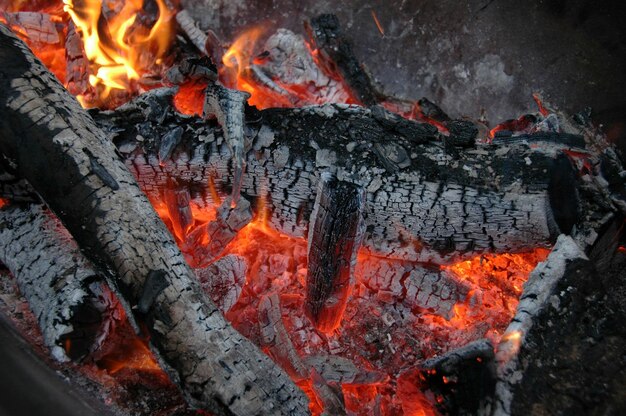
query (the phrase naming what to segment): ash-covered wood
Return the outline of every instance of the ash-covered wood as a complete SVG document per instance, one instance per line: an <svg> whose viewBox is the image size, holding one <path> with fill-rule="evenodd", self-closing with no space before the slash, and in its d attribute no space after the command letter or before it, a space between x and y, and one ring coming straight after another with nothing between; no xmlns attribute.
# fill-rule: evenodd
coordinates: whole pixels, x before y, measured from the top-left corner
<svg viewBox="0 0 626 416"><path fill-rule="evenodd" d="M223 87L218 83L214 83L207 86L205 93L206 98L203 110L204 117L216 117L218 122L222 127L226 142L229 146L232 153L232 160L234 173L232 179L232 202L236 205L239 201L244 171L246 166L244 129L245 123L245 105L247 100L250 96L248 93Z"/></svg>
<svg viewBox="0 0 626 416"><path fill-rule="evenodd" d="M307 356L304 361L307 366L314 368L316 372L328 382L332 383L358 385L377 384L382 383L388 380L388 376L383 372L361 368L357 367L354 362L346 358L332 355L322 356Z"/></svg>
<svg viewBox="0 0 626 416"><path fill-rule="evenodd" d="M276 293L272 293L271 295L265 296L261 299L259 304L258 315L261 337L261 345L274 360L281 365L294 380L299 381L309 378L309 370L302 360L295 348L283 323L280 301L280 296Z"/></svg>
<svg viewBox="0 0 626 416"><path fill-rule="evenodd" d="M81 358L98 348L114 323L116 304L105 285L104 278L83 255L74 240L56 217L42 206L35 204L16 205L12 204L0 209L0 260L11 272L17 281L21 294L25 297L39 324L45 343L50 349L52 356L59 361Z"/></svg>
<svg viewBox="0 0 626 416"><path fill-rule="evenodd" d="M208 266L204 268L194 270L204 290L211 298L219 309L224 313L228 312L237 302L244 286L246 282L246 275L247 265L244 258L236 255L226 255Z"/></svg>
<svg viewBox="0 0 626 416"><path fill-rule="evenodd" d="M412 308L439 315L447 319L451 318L454 306L465 301L471 289L469 285L461 282L448 272L429 265L396 260L388 260L380 258L369 258L358 263L356 272L361 278L365 285L378 293L379 298L385 299L389 302L402 302Z"/></svg>
<svg viewBox="0 0 626 416"><path fill-rule="evenodd" d="M312 19L305 25L313 47L318 51L320 60L331 78L336 74L341 76L345 85L349 87L353 96L362 104L368 106L377 104L380 100L370 78L353 52L351 41L344 35L337 16L330 14L323 14Z"/></svg>
<svg viewBox="0 0 626 416"><path fill-rule="evenodd" d="M305 311L315 327L324 332L330 331L339 326L340 322L354 283L354 267L363 236L363 216L364 190L351 183L340 181L330 175L322 174L313 211L311 215L308 245L308 267L305 302Z"/></svg>
<svg viewBox="0 0 626 416"><path fill-rule="evenodd" d="M518 353L527 336L532 329L535 317L539 315L543 310L550 307L552 302L558 301L556 289L559 282L581 262L588 262L588 258L574 239L568 236L562 235L558 239L546 261L539 264L533 271L525 284L515 316L502 337L497 347L496 357L497 367L497 381L493 409L493 415L511 415L511 405L514 399L514 388L524 377L524 364L520 359Z"/></svg>
<svg viewBox="0 0 626 416"><path fill-rule="evenodd" d="M321 172L329 171L339 179L363 187L366 191L364 208L366 229L363 247L379 256L387 256L418 262L442 264L464 256L484 252L519 252L547 245L567 226L555 214L563 200L550 197L549 185L554 176L577 168L557 162L564 151L573 150L598 165L601 155L609 155L611 148L585 150L555 141L477 144L451 152L434 126L407 120L377 107L369 109L341 104L297 109L270 109L259 112L247 110L246 140L252 144L246 155L246 170L243 175L242 194L254 204L260 197L265 199L270 212L269 222L276 230L299 237L307 235ZM216 123L178 115L166 101L167 91L153 91L159 98L140 97L140 103L130 103L116 112L95 114L100 124L125 151L126 164L135 174L142 188L151 196L173 176L190 188L192 199L202 206L216 206L210 182L221 197L230 193L233 175L232 153ZM593 230L602 226L605 216L620 208L620 197L603 183L602 173L593 168L582 176L570 174L571 186L579 188L577 204L581 213L576 224L579 238L584 239L581 230ZM150 137L159 137L174 125L187 125L182 139L171 159L161 166L152 149Z"/></svg>
<svg viewBox="0 0 626 416"><path fill-rule="evenodd" d="M235 238L238 232L252 220L252 212L250 208L250 203L242 197L237 204L233 205L230 195L223 202L217 210L217 216L215 220L209 222L205 225L198 227L190 233L189 238L184 244L186 251L196 265L203 267L215 260L226 248L229 243ZM202 244L202 240L208 236L208 244Z"/></svg>
<svg viewBox="0 0 626 416"><path fill-rule="evenodd" d="M113 145L96 126L92 119L33 55L4 25L0 25L0 60L12 63L0 67L0 150L18 175L27 179L62 221L88 257L97 265L111 274L111 281L122 299L128 316L142 323L150 335L151 346L160 362L183 391L190 403L216 414L308 414L307 399L283 371L229 325L202 289L172 238L116 152Z"/></svg>
<svg viewBox="0 0 626 416"><path fill-rule="evenodd" d="M203 54L207 54L205 47L207 40L207 35L201 30L197 27L196 23L186 10L183 9L176 14L176 20L181 29L186 34L188 38L197 49Z"/></svg>

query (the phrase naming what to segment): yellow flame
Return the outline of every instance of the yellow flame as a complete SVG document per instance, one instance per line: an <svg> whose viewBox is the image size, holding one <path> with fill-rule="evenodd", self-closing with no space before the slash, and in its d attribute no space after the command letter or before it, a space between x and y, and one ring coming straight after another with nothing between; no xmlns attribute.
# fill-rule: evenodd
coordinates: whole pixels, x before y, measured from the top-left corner
<svg viewBox="0 0 626 416"><path fill-rule="evenodd" d="M171 41L172 33L170 22L173 15L162 0L156 0L160 16L150 30L139 25L134 25L138 14L143 9L143 0L132 0L123 2L120 10L105 17L102 12L102 0L64 0L64 10L68 13L82 35L86 56L94 67L88 82L94 87L102 86L101 98L106 98L112 89L129 90L131 81L139 79L144 69L160 59L166 51Z"/></svg>

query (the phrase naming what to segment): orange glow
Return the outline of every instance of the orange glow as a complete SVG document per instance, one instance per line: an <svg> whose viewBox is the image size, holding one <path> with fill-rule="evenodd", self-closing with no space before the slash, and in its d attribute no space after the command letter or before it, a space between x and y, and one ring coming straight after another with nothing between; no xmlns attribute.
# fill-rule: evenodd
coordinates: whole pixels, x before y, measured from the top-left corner
<svg viewBox="0 0 626 416"><path fill-rule="evenodd" d="M82 35L86 55L93 67L89 80L90 85L95 88L101 100L107 99L112 90L130 91L134 90L133 82L139 81L142 74L148 71L156 61L157 65L170 45L173 35L171 21L173 14L162 0L156 0L160 15L151 28L136 23L138 15L143 9L143 0L134 0L122 2L121 9L115 13L109 13L105 19L103 15L103 5L101 0L64 0L65 9Z"/></svg>
<svg viewBox="0 0 626 416"><path fill-rule="evenodd" d="M9 204L9 201L5 199L1 198L0 199L0 208L1 208Z"/></svg>
<svg viewBox="0 0 626 416"><path fill-rule="evenodd" d="M385 372L391 378L382 384L342 385L347 407L357 415L366 415L375 406L380 407L382 415L396 415L435 416L434 405L418 387L396 378L403 365L385 366L382 362L372 363L364 351L358 327L360 319L379 316L374 321L382 320L380 309L361 309L381 304L377 293L364 292L359 276L346 312L357 307L356 316L342 320L339 328L328 335L316 329L304 316L303 311L307 261L306 255L307 243L304 238L295 238L280 233L270 226L271 205L265 197L256 200L256 214L252 222L242 229L225 249L223 255L234 254L244 257L247 265L246 282L239 300L225 316L240 332L254 340L258 329L258 311L259 299L274 292L280 293L283 323L300 357L315 354L327 354L325 339L339 339L345 346L347 353L370 368ZM496 344L513 317L525 281L538 262L545 260L550 250L539 248L526 253L482 254L441 268L472 288L465 301L455 304L450 320L424 311L416 316L417 325L402 328L401 337L411 337L424 340L425 345L440 343L448 348L459 347L470 341L487 336ZM311 400L310 409L315 416L323 413L323 404L312 387L312 379L305 379L297 382ZM200 229L215 216L215 207L201 208L192 204L195 228ZM171 228L172 221L162 202L154 201L158 213ZM362 250L357 261L371 260L371 255ZM437 349L423 351L426 357L443 352ZM192 246L181 241L183 251L193 250ZM199 243L208 244L209 237L205 235ZM219 194L214 188L210 194Z"/></svg>
<svg viewBox="0 0 626 416"><path fill-rule="evenodd" d="M183 114L192 115L202 115L205 96L204 92L206 85L196 82L190 82L180 85L177 93L175 94L173 102L177 111Z"/></svg>

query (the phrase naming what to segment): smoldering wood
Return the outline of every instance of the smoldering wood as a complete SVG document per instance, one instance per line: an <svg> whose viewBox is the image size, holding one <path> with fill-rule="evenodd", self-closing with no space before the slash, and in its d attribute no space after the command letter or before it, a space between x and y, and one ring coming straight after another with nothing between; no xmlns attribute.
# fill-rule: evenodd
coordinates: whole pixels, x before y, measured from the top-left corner
<svg viewBox="0 0 626 416"><path fill-rule="evenodd" d="M9 269L16 280L22 294L36 317L45 342L54 358L60 361L77 360L96 350L107 335L114 322L116 303L105 286L105 278L82 253L74 240L56 217L41 205L13 203L0 209L0 261Z"/></svg>
<svg viewBox="0 0 626 416"><path fill-rule="evenodd" d="M305 298L305 312L315 327L324 332L331 331L340 325L341 319L354 283L354 267L363 236L364 189L347 182L340 181L328 174L323 174L318 184L317 195L311 217L308 244L308 267Z"/></svg>
<svg viewBox="0 0 626 416"><path fill-rule="evenodd" d="M237 302L244 286L246 282L246 275L247 265L245 259L239 256L230 254L223 257L204 268L194 270L203 289L211 298L219 309L224 313L228 312Z"/></svg>
<svg viewBox="0 0 626 416"><path fill-rule="evenodd" d="M347 102L350 98L349 93L339 80L334 79L325 74L316 63L304 38L300 35L286 29L281 28L268 38L264 45L264 55L262 59L257 58L258 63L250 66L263 86L281 95L289 106L300 107L316 103L337 102ZM304 90L302 86L308 86Z"/></svg>
<svg viewBox="0 0 626 416"><path fill-rule="evenodd" d="M20 11L22 12L5 12L0 15L0 23L4 19L8 25L18 32L29 38L31 41L48 44L56 44L60 42L60 36L52 19L51 15L45 13Z"/></svg>
<svg viewBox="0 0 626 416"><path fill-rule="evenodd" d="M185 394L191 404L218 414L308 414L307 399L282 370L230 326L205 294L172 238L116 152L114 147L79 104L16 37L4 25L0 25L0 60L11 63L0 68L0 87L4 94L0 95L0 150L19 175L27 180L62 221L89 259L108 274L130 319L141 322L150 335L151 347L160 363ZM147 277L156 273L166 284L156 289L145 314L136 309L146 289Z"/></svg>
<svg viewBox="0 0 626 416"><path fill-rule="evenodd" d="M184 242L183 246L187 254L199 268L207 265L217 258L226 248L229 243L234 239L239 231L251 221L253 217L249 202L245 198L240 198L238 203L233 206L232 199L229 195L224 200L217 210L217 214L216 219L198 227L190 233L189 238ZM203 245L201 240L208 235L208 243Z"/></svg>
<svg viewBox="0 0 626 416"><path fill-rule="evenodd" d="M375 106L371 109L342 105L326 105L299 109L270 109L258 112L251 108L246 111L246 168L242 183L242 194L256 207L259 198L266 200L270 213L269 222L274 228L289 235L303 237L307 235L321 171L326 171L366 189L364 248L378 255L417 262L442 264L482 252L519 252L550 244L561 231L558 216L563 201L550 197L549 186L552 177L575 168L556 162L565 149L583 152L595 161L611 152L608 146L587 150L554 141L489 144L481 143L452 152L444 145L436 128L428 124L409 121ZM220 198L232 192L232 153L216 123L177 114L167 100L172 91L151 91L159 99L143 96L114 112L93 113L98 122L121 148L127 148L124 158L143 190L153 196L172 177L190 188L192 199L201 206L216 206L209 188L212 181ZM586 176L570 175L571 186L579 189L579 198L574 201L581 215L576 219L577 238L583 239L584 230L598 229L605 221L604 217L621 208L622 201L603 182L601 173L589 172ZM185 132L171 159L161 166L152 149L151 137L159 137L174 125L186 125ZM382 149L402 149L408 161L395 150L392 157L373 148L378 143Z"/></svg>
<svg viewBox="0 0 626 416"><path fill-rule="evenodd" d="M173 181L171 181L163 192L163 197L170 219L174 235L181 241L185 241L188 233L193 225L194 221L190 205L190 195L189 191L186 187L182 187Z"/></svg>
<svg viewBox="0 0 626 416"><path fill-rule="evenodd" d="M218 83L214 83L208 85L205 91L206 97L203 109L203 116L206 117L214 116L223 129L225 139L232 152L232 161L234 169L234 173L232 179L232 203L238 204L241 190L243 172L245 171L246 162L244 149L245 147L245 137L244 133L245 119L245 104L250 95L246 92L229 89L222 86Z"/></svg>
<svg viewBox="0 0 626 416"><path fill-rule="evenodd" d="M330 77L338 72L341 76L345 85L349 87L353 96L362 104L368 106L377 104L382 99L375 89L369 76L365 71L353 51L351 41L343 34L338 18L331 14L323 14L310 20L305 26L313 47L319 51L320 58L327 68Z"/></svg>
<svg viewBox="0 0 626 416"><path fill-rule="evenodd" d="M357 367L353 361L343 357L330 355L324 356L315 355L304 358L305 365L315 369L319 375L323 377L326 381L331 383L360 385L361 384L377 384L386 382L389 378L385 373L373 370L369 370Z"/></svg>
<svg viewBox="0 0 626 416"><path fill-rule="evenodd" d="M280 296L276 293L271 294L263 296L259 302L258 315L261 337L261 345L273 359L281 365L294 380L299 381L309 378L309 370L302 360L295 348L283 323L280 302Z"/></svg>
<svg viewBox="0 0 626 416"><path fill-rule="evenodd" d="M436 405L441 414L457 414L464 415L487 414L482 412L494 393L496 381L496 370L494 348L490 340L482 339L470 343L460 348L448 352L440 356L431 358L421 363L418 370L424 379L426 388L439 398Z"/></svg>
<svg viewBox="0 0 626 416"><path fill-rule="evenodd" d="M367 287L377 292L380 298L395 302L401 302L413 309L435 314L448 319L452 317L453 309L456 304L465 302L471 289L476 289L454 277L447 271L425 264L371 257L358 263L356 273Z"/></svg>
<svg viewBox="0 0 626 416"><path fill-rule="evenodd" d="M85 53L84 47L81 39L72 20L67 23L67 32L65 42L66 72L66 83L68 91L73 95L85 94L90 87L89 82L89 61Z"/></svg>
<svg viewBox="0 0 626 416"><path fill-rule="evenodd" d="M572 237L561 235L546 260L538 265L531 273L525 285L514 317L504 333L496 349L497 380L492 408L492 415L510 415L514 388L521 380L523 376L523 364L519 359L518 353L534 323L534 318L544 309L550 307L557 285L577 262L588 262L588 258L577 242Z"/></svg>
<svg viewBox="0 0 626 416"><path fill-rule="evenodd" d="M323 416L335 415L340 416L346 416L347 414L344 401L343 393L340 386L336 385L332 385L329 383L313 368L311 371L312 388L316 395L322 403L324 410Z"/></svg>

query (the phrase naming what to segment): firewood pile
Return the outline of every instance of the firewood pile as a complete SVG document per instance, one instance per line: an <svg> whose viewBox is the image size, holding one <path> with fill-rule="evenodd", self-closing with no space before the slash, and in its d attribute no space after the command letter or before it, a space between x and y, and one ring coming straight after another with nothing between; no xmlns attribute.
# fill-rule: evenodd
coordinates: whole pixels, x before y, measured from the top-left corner
<svg viewBox="0 0 626 416"><path fill-rule="evenodd" d="M428 99L414 101L383 96L360 65L335 16L324 14L305 23L305 36L281 29L265 39L261 54L246 46L234 53L212 34L199 30L190 12L173 10L159 0L158 9L179 36L169 55L159 46L159 70L128 78L121 91L95 80L94 61L80 42L86 30L52 12L9 12L0 16L0 199L0 260L12 274L36 319L49 352L57 361L85 363L103 358L118 328L132 329L146 339L153 359L182 393L188 406L218 415L319 414L510 414L523 411L522 398L531 396L527 374L536 374L540 339L548 339L546 314L563 312L564 322L575 322L563 305L579 310L582 297L563 287L565 281L598 296L625 261L626 174L618 154L584 112L569 118L536 96L540 111L489 128L474 120L452 118ZM63 44L67 64L62 84L14 32L33 44ZM148 27L157 19L146 11L139 20ZM600 273L605 280L594 289L588 283ZM598 301L597 314L610 303Z"/></svg>

